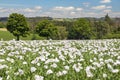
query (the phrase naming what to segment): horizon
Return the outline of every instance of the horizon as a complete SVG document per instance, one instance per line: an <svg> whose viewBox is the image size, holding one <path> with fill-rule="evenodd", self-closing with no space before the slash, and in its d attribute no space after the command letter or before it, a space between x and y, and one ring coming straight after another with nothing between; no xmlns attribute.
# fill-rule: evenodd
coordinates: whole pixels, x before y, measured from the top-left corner
<svg viewBox="0 0 120 80"><path fill-rule="evenodd" d="M106 15L99 17L88 17L90 16L86 17L59 17L61 18L57 17L45 16L27 16L29 17L24 16L27 18L38 18L36 17L41 18L45 18L49 17L47 18L60 19L71 19L84 18L96 18L97 19L104 18ZM0 15L0 18L9 18L9 16L3 16L1 17ZM120 18L120 17L112 17L108 15L110 18ZM24 15L23 13L22 15Z"/></svg>
<svg viewBox="0 0 120 80"><path fill-rule="evenodd" d="M95 1L91 0L71 0L73 1L65 0L37 0L35 1L31 0L27 1L21 0L11 0L13 1L3 0L5 1L0 1L0 17L9 17L9 14L14 13L19 13L25 15L25 17L44 17L61 18L75 18L88 17L92 17L99 18L103 17L108 13L110 17L117 18L115 17L120 17L120 8L119 10L120 4L119 6L120 0L93 0Z"/></svg>

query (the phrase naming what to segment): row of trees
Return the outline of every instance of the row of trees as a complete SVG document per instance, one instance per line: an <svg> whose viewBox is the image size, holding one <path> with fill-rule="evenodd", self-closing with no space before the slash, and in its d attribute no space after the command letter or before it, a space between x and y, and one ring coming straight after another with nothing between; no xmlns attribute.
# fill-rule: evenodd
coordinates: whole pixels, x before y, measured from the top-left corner
<svg viewBox="0 0 120 80"><path fill-rule="evenodd" d="M7 30L11 32L13 35L17 37L17 40L19 40L20 36L26 37L31 32L33 34L38 34L38 35L43 37L47 39L78 39L94 39L111 38L120 38L120 25L116 25L114 21L108 16L108 14L102 19L104 20L92 20L84 18L80 18L72 21L55 21L50 19L50 20L45 19L40 21L41 22L36 22L34 19L34 21L29 23L29 25L24 15L16 13L12 13L9 17L8 19L7 26ZM35 36L34 39L36 39Z"/></svg>
<svg viewBox="0 0 120 80"><path fill-rule="evenodd" d="M40 36L44 37L46 39L65 39L67 35L67 31L66 31L65 27L57 27L50 21L46 19L41 21L38 23L37 24L37 25L32 24L30 28L29 26L26 19L24 15L16 13L12 13L9 17L8 19L7 26L7 30L15 36L16 36L16 39L19 40L20 38L20 36L25 37L29 34L31 33L34 34L38 34ZM33 34L33 38L31 39L36 39L34 35Z"/></svg>

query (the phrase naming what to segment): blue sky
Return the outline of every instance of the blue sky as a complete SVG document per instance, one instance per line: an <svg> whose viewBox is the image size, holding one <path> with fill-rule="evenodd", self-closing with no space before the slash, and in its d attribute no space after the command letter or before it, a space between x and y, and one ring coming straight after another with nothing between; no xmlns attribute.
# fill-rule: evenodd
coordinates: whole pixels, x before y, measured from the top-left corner
<svg viewBox="0 0 120 80"><path fill-rule="evenodd" d="M0 0L0 17L9 16L9 14L14 13L19 13L23 14L27 17L42 16L48 16L58 18L68 18L85 17L103 17L105 14L110 13L108 14L112 17L120 17L120 7L119 2L120 4L120 0Z"/></svg>

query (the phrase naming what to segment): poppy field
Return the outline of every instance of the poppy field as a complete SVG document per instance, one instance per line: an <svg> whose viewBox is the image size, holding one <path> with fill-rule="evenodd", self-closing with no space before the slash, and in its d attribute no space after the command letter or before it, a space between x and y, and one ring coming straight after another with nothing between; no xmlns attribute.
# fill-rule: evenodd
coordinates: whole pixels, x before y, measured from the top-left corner
<svg viewBox="0 0 120 80"><path fill-rule="evenodd" d="M0 80L120 80L120 40L118 39L108 39L104 40L43 40L23 41L24 40L17 41L13 40L7 41L0 41Z"/></svg>

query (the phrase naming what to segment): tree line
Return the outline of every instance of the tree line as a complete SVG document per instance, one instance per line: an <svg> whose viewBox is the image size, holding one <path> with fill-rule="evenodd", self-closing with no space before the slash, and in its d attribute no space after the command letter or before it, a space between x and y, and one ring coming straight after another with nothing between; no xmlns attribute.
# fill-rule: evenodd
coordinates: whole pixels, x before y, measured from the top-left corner
<svg viewBox="0 0 120 80"><path fill-rule="evenodd" d="M43 19L39 20L35 19L29 19L30 21L27 20L24 15L16 13L11 13L13 14L10 14L8 19L7 22L6 26L7 30L13 34L16 38L18 41L20 38L20 36L26 37L27 35L32 34L33 34L33 37L32 39L35 40L37 39L35 35L34 34L36 34L42 37L44 37L44 39L62 40L65 39L75 39L79 40L84 39L107 39L116 38L120 38L120 22L119 18L114 20L113 18L110 18L108 14L104 17L100 19L92 18L81 18L75 19L68 21L70 20L64 20L60 21L58 20L53 20L53 19L48 17L48 18Z"/></svg>

